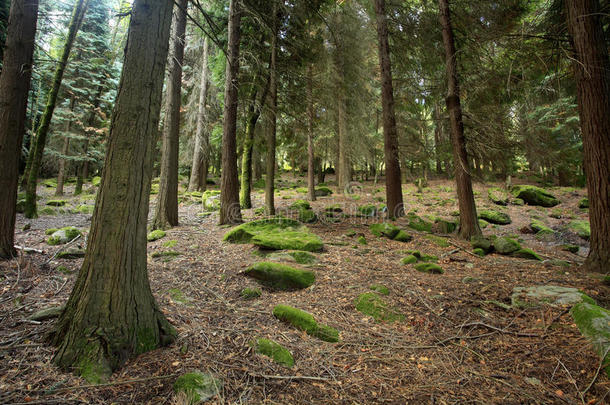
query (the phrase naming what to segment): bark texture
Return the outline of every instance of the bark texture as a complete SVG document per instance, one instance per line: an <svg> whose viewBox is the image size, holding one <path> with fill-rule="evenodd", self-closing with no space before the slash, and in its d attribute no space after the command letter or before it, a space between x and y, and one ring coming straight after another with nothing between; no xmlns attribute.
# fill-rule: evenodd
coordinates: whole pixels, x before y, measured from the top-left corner
<svg viewBox="0 0 610 405"><path fill-rule="evenodd" d="M59 367L77 372L91 382L99 382L125 363L131 357L169 343L174 339L175 332L157 306L150 288L147 271L146 236L154 149L157 134L173 2L162 0L136 0L133 7L125 52L125 59L111 124L104 168L95 207L85 258L71 295L51 337L58 349L53 360Z"/></svg>
<svg viewBox="0 0 610 405"><path fill-rule="evenodd" d="M448 0L439 0L440 20L445 51L446 63L446 73L448 81L448 91L446 103L450 118L450 130L453 149L456 183L459 204L460 220L459 234L462 238L469 239L473 236L481 234L478 222L476 207L474 198L466 148L466 140L464 134L458 76L457 71L456 50L450 16Z"/></svg>
<svg viewBox="0 0 610 405"><path fill-rule="evenodd" d="M207 178L209 162L209 137L206 131L206 115L207 109L206 105L209 86L209 73L208 66L209 40L206 35L203 44L203 49L199 99L195 139L194 151L188 190L193 191L200 190L204 191L207 187Z"/></svg>
<svg viewBox="0 0 610 405"><path fill-rule="evenodd" d="M163 138L160 181L155 214L152 223L152 229L166 229L178 225L178 171L179 145L182 69L185 44L186 16L187 0L178 0L174 9L172 25L171 48L169 54L169 71L166 94L166 107L167 115L165 119L162 137Z"/></svg>
<svg viewBox="0 0 610 405"><path fill-rule="evenodd" d="M10 9L6 43L4 50L2 71L0 75L0 191L0 248L0 258L8 259L14 255L14 232L16 212L16 205L19 171L19 161L25 128L26 112L32 69L32 61L38 10L38 0L14 0Z"/></svg>
<svg viewBox="0 0 610 405"><path fill-rule="evenodd" d="M398 217L404 215L404 208L401 184L400 160L398 146L398 140L394 107L393 90L387 22L385 4L385 0L375 0L375 10L377 18L377 25L379 56L382 84L382 98L384 141L384 151L386 171L386 195L388 214L391 217Z"/></svg>
<svg viewBox="0 0 610 405"><path fill-rule="evenodd" d="M63 48L62 55L58 63L54 74L54 78L45 109L43 114L30 151L31 157L31 163L28 174L26 190L26 199L24 215L28 218L37 218L36 192L37 182L47 137L50 126L63 76L74 41L82 23L85 13L90 0L77 0L73 9L71 19L69 24L67 37Z"/></svg>
<svg viewBox="0 0 610 405"><path fill-rule="evenodd" d="M277 119L277 38L278 35L277 30L278 20L276 3L274 3L274 30L271 45L271 57L269 82L270 88L270 115L266 141L267 145L266 167L265 190L265 210L267 215L275 215L274 196L274 187L276 164L276 141Z"/></svg>
<svg viewBox="0 0 610 405"><path fill-rule="evenodd" d="M606 273L610 270L610 63L601 22L600 5L598 0L566 0L568 27L575 53L573 63L577 84L577 95L584 154L584 169L586 176L589 204L589 216L591 233L589 254L584 264L585 270Z"/></svg>
<svg viewBox="0 0 610 405"><path fill-rule="evenodd" d="M242 14L240 0L231 0L229 10L228 33L228 45L225 88L222 150L221 190L219 224L232 224L242 222L239 198L239 186L237 168L236 131L237 123L238 87L239 56L241 15Z"/></svg>
<svg viewBox="0 0 610 405"><path fill-rule="evenodd" d="M314 116L313 93L313 65L309 64L307 72L308 73L307 88L307 102L308 124L307 141L308 153L308 198L311 202L316 200L315 191L315 175L314 138Z"/></svg>

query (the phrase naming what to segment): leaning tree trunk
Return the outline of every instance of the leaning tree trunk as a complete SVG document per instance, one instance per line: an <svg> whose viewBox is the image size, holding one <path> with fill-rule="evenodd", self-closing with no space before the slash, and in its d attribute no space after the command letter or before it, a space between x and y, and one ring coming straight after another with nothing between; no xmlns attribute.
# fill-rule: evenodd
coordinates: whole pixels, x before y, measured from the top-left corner
<svg viewBox="0 0 610 405"><path fill-rule="evenodd" d="M386 192L388 216L392 218L404 215L404 209L401 185L401 176L398 145L398 140L394 107L393 89L388 34L385 5L385 0L375 0L375 9L377 17L377 25L379 56L382 84L382 97L383 117L384 139L384 151L386 170Z"/></svg>
<svg viewBox="0 0 610 405"><path fill-rule="evenodd" d="M121 366L131 357L169 343L174 339L175 332L157 306L150 288L147 271L146 235L154 151L158 125L173 3L165 0L136 0L132 10L122 74L111 124L104 168L95 207L85 258L71 295L51 337L58 349L53 360L61 368L79 373L91 382L100 382Z"/></svg>
<svg viewBox="0 0 610 405"><path fill-rule="evenodd" d="M4 50L2 71L0 75L0 191L0 248L0 258L11 258L14 254L14 234L19 167L19 161L25 126L28 95L31 79L33 53L38 11L38 0L14 0L10 9L6 43Z"/></svg>
<svg viewBox="0 0 610 405"><path fill-rule="evenodd" d="M61 58L55 71L52 87L49 93L48 100L32 146L30 150L31 155L33 153L28 175L26 190L26 199L24 213L27 218L37 218L36 193L37 182L47 137L50 126L63 76L73 44L89 3L89 0L77 0L74 6Z"/></svg>
<svg viewBox="0 0 610 405"><path fill-rule="evenodd" d="M577 93L584 154L584 169L586 176L588 196L590 204L589 213L591 233L589 254L584 264L584 268L589 271L606 272L610 269L610 63L601 22L599 0L566 0L568 27L575 53L573 65L577 82Z"/></svg>
<svg viewBox="0 0 610 405"><path fill-rule="evenodd" d="M167 115L164 123L160 181L155 214L151 225L151 229L166 229L178 225L178 173L180 118L182 75L182 67L185 44L186 16L187 0L179 0L176 4L172 21L173 32L169 60L170 67L167 84L166 99Z"/></svg>
<svg viewBox="0 0 610 405"><path fill-rule="evenodd" d="M274 188L276 164L276 141L277 119L277 40L278 33L277 30L277 6L274 1L273 11L274 9L274 27L272 35L271 50L271 57L269 83L270 89L270 118L269 127L267 131L267 148L266 167L265 190L265 210L267 215L275 215L274 196L275 188Z"/></svg>
<svg viewBox="0 0 610 405"><path fill-rule="evenodd" d="M242 222L239 198L239 186L237 169L236 136L237 119L238 91L239 51L240 39L241 11L240 0L231 0L229 10L228 33L228 45L225 87L222 147L221 191L219 221L220 225L237 223Z"/></svg>
<svg viewBox="0 0 610 405"><path fill-rule="evenodd" d="M460 219L459 235L463 238L469 239L473 236L481 234L478 222L476 207L474 198L466 148L466 140L464 134L462 115L459 93L459 86L457 72L456 51L450 17L448 0L439 0L440 21L442 26L442 33L445 51L446 63L446 71L448 82L448 92L446 103L450 118L451 134L455 166L456 185L459 205Z"/></svg>
<svg viewBox="0 0 610 405"><path fill-rule="evenodd" d="M310 201L316 201L315 188L315 167L314 144L313 140L314 136L313 130L314 120L313 91L313 65L309 64L307 71L308 72L307 87L307 96L308 128L307 138L308 156L308 197Z"/></svg>
<svg viewBox="0 0 610 405"><path fill-rule="evenodd" d="M209 86L208 69L208 63L209 41L208 37L206 36L203 43L203 49L202 66L200 84L199 99L193 158L188 189L189 191L204 190L207 188L207 168L209 164L209 138L205 130L206 120L206 109L207 95Z"/></svg>

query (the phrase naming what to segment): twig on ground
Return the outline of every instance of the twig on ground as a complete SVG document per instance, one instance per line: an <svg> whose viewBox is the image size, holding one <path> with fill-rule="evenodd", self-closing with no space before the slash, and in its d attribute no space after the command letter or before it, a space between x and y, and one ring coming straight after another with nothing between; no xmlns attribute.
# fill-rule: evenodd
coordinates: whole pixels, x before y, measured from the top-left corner
<svg viewBox="0 0 610 405"><path fill-rule="evenodd" d="M50 258L45 261L42 265L43 266L49 263L61 252L69 247L77 240L82 236L79 234L74 238L55 252Z"/></svg>
<svg viewBox="0 0 610 405"><path fill-rule="evenodd" d="M331 379L329 378L324 377L308 376L290 376L272 375L258 374L254 374L250 373L249 375L252 377L259 378L270 379L293 380L308 380L323 381L327 381Z"/></svg>

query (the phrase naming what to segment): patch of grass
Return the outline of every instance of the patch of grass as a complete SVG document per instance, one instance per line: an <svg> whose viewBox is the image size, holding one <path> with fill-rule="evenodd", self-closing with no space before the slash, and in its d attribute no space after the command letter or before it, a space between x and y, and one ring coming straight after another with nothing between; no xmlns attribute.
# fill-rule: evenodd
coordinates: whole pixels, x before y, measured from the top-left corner
<svg viewBox="0 0 610 405"><path fill-rule="evenodd" d="M247 268L245 274L250 277L254 278L262 284L274 290L283 290L288 291L306 288L312 285L315 281L315 274L311 271L298 269L283 264L271 262L259 262Z"/></svg>
<svg viewBox="0 0 610 405"><path fill-rule="evenodd" d="M355 302L356 309L364 314L372 317L377 321L394 322L403 320L404 316L391 307L377 294L373 292L368 292L360 295Z"/></svg>
<svg viewBox="0 0 610 405"><path fill-rule="evenodd" d="M385 295L389 295L389 291L388 287L385 286L380 284L374 284L370 286L370 289L380 294Z"/></svg>
<svg viewBox="0 0 610 405"><path fill-rule="evenodd" d="M273 310L273 315L280 320L290 324L312 336L316 337L324 341L331 342L339 342L339 334L337 330L331 327L324 325L319 325L311 314L293 307L285 305L277 305Z"/></svg>

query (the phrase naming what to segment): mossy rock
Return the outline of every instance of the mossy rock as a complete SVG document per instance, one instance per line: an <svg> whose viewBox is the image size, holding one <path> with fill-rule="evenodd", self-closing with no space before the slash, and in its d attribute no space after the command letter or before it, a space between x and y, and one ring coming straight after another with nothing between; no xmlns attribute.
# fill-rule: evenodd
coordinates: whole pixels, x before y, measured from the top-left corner
<svg viewBox="0 0 610 405"><path fill-rule="evenodd" d="M51 235L60 229L56 228L50 228L45 230L45 235L49 236L50 235Z"/></svg>
<svg viewBox="0 0 610 405"><path fill-rule="evenodd" d="M588 198L583 198L583 199L579 201L578 207L582 209L588 209L589 207L589 202Z"/></svg>
<svg viewBox="0 0 610 405"><path fill-rule="evenodd" d="M402 230L400 230L395 236L393 239L394 240L400 242L408 243L409 242L413 239L413 236Z"/></svg>
<svg viewBox="0 0 610 405"><path fill-rule="evenodd" d="M512 205L519 206L523 206L525 205L525 201L523 199L519 198L515 198L511 201Z"/></svg>
<svg viewBox="0 0 610 405"><path fill-rule="evenodd" d="M490 200L494 203L498 205L505 206L507 206L509 201L509 196L507 192L499 188L490 188L488 191L488 196Z"/></svg>
<svg viewBox="0 0 610 405"><path fill-rule="evenodd" d="M224 235L223 240L227 242L236 243L249 243L255 235L262 233L280 232L287 231L297 231L303 229L303 225L299 222L292 219L280 217L275 217L273 218L267 218L245 223L233 228Z"/></svg>
<svg viewBox="0 0 610 405"><path fill-rule="evenodd" d="M173 386L174 392L185 394L188 405L194 405L206 402L220 393L222 386L222 381L218 379L211 374L194 371L194 372L183 374L182 376L178 377Z"/></svg>
<svg viewBox="0 0 610 405"><path fill-rule="evenodd" d="M576 245L567 244L563 245L562 244L561 248L564 252L565 251L575 254L577 254L578 253L580 248Z"/></svg>
<svg viewBox="0 0 610 405"><path fill-rule="evenodd" d="M279 344L269 339L260 338L255 341L254 345L256 353L262 354L270 358L275 362L281 365L289 368L294 365L294 359L290 351L285 348Z"/></svg>
<svg viewBox="0 0 610 405"><path fill-rule="evenodd" d="M331 195L333 193L331 189L327 187L323 186L320 186L315 189L315 195L320 197L327 196Z"/></svg>
<svg viewBox="0 0 610 405"><path fill-rule="evenodd" d="M538 285L540 286L520 287L514 287L511 298L512 306L519 308L537 307L543 305L559 306L572 305L584 302L594 304L596 303L592 298L575 288L551 285Z"/></svg>
<svg viewBox="0 0 610 405"><path fill-rule="evenodd" d="M220 190L206 190L202 195L201 200L203 209L209 211L215 211L220 209Z"/></svg>
<svg viewBox="0 0 610 405"><path fill-rule="evenodd" d="M403 265L414 264L412 263L417 263L418 259L416 256L412 255L409 255L401 259L400 263Z"/></svg>
<svg viewBox="0 0 610 405"><path fill-rule="evenodd" d="M569 229L574 232L580 237L585 240L589 240L590 236L590 225L589 221L577 220L579 221L571 221L568 226L568 230Z"/></svg>
<svg viewBox="0 0 610 405"><path fill-rule="evenodd" d="M400 250L399 253L401 254L412 255L416 257L418 259L420 259L422 256L421 252L417 250Z"/></svg>
<svg viewBox="0 0 610 405"><path fill-rule="evenodd" d="M154 258L173 258L182 255L182 253L177 251L169 250L167 251L157 251L152 253L151 257Z"/></svg>
<svg viewBox="0 0 610 405"><path fill-rule="evenodd" d="M553 207L559 204L560 202L556 197L546 190L535 186L527 185L515 185L511 190L512 194L516 197L521 199L529 205L533 205L545 207Z"/></svg>
<svg viewBox="0 0 610 405"><path fill-rule="evenodd" d="M272 289L288 291L306 288L312 285L315 281L315 274L311 271L298 269L293 267L278 263L272 262L260 262L254 264L246 269L245 274L250 277L254 278L262 284Z"/></svg>
<svg viewBox="0 0 610 405"><path fill-rule="evenodd" d="M404 320L404 315L398 313L395 309L390 307L379 295L373 292L368 292L360 295L355 302L355 306L358 311L364 314L372 317L378 322L382 321L391 323L392 322Z"/></svg>
<svg viewBox="0 0 610 405"><path fill-rule="evenodd" d="M312 264L316 262L316 257L312 254L310 252L304 251L292 251L290 252L286 252L299 264Z"/></svg>
<svg viewBox="0 0 610 405"><path fill-rule="evenodd" d="M603 356L602 360L602 364L606 369L606 375L610 377L610 347L610 312L606 309L587 302L584 302L574 305L570 312L581 333L592 343L594 349L600 357Z"/></svg>
<svg viewBox="0 0 610 405"><path fill-rule="evenodd" d="M151 242L154 241L158 240L166 236L166 232L162 230L158 229L150 232L147 236L147 241Z"/></svg>
<svg viewBox="0 0 610 405"><path fill-rule="evenodd" d="M365 217L374 217L377 213L377 207L373 204L366 204L368 205L363 205L358 207L357 210L359 215Z"/></svg>
<svg viewBox="0 0 610 405"><path fill-rule="evenodd" d="M436 263L438 261L438 257L434 255L423 254L422 256L418 258L419 261L424 262Z"/></svg>
<svg viewBox="0 0 610 405"><path fill-rule="evenodd" d="M299 212L299 221L305 223L312 223L316 221L317 217L313 210L309 209L300 209Z"/></svg>
<svg viewBox="0 0 610 405"><path fill-rule="evenodd" d="M252 299L260 297L262 295L262 291L260 289L256 288L250 288L248 287L243 289L240 293L241 297L245 299Z"/></svg>
<svg viewBox="0 0 610 405"><path fill-rule="evenodd" d="M422 232L426 232L431 233L433 224L430 222L424 220L420 217L412 213L411 212L408 216L409 223L408 224L409 227L418 231Z"/></svg>
<svg viewBox="0 0 610 405"><path fill-rule="evenodd" d="M493 249L491 241L481 235L477 235L479 236L473 236L471 239L471 245L473 249L480 249L484 251L486 253L488 253L493 250Z"/></svg>
<svg viewBox="0 0 610 405"><path fill-rule="evenodd" d="M290 206L291 209L300 210L311 210L311 206L309 202L305 200L299 199L292 203Z"/></svg>
<svg viewBox="0 0 610 405"><path fill-rule="evenodd" d="M451 245L450 244L446 238L441 237L434 235L426 235L425 238L431 241L440 247L448 247Z"/></svg>
<svg viewBox="0 0 610 405"><path fill-rule="evenodd" d="M449 234L455 232L458 226L458 224L454 222L441 219L437 218L434 222L437 229L439 233Z"/></svg>
<svg viewBox="0 0 610 405"><path fill-rule="evenodd" d="M473 251L473 253L477 255L482 257L486 255L486 251L484 249L480 248L474 248Z"/></svg>
<svg viewBox="0 0 610 405"><path fill-rule="evenodd" d="M48 200L46 203L47 206L61 207L66 205L67 201L68 200Z"/></svg>
<svg viewBox="0 0 610 405"><path fill-rule="evenodd" d="M57 186L57 180L55 179L45 179L47 180L43 180L42 183L45 187L52 188L56 188Z"/></svg>
<svg viewBox="0 0 610 405"><path fill-rule="evenodd" d="M489 224L490 223L485 220L481 219L479 219L478 222L480 229L484 229L488 227Z"/></svg>
<svg viewBox="0 0 610 405"><path fill-rule="evenodd" d="M316 235L308 232L298 231L285 231L281 232L265 232L255 235L251 240L252 243L257 246L264 249L279 250L298 250L312 252L317 252L323 250L323 241Z"/></svg>
<svg viewBox="0 0 610 405"><path fill-rule="evenodd" d="M380 284L374 284L370 286L370 289L380 294L385 295L389 295L389 291L388 287L385 286Z"/></svg>
<svg viewBox="0 0 610 405"><path fill-rule="evenodd" d="M267 257L268 260L279 261L292 261L301 264L307 265L312 264L316 262L316 257L312 253L304 251L282 251L274 252L268 255L263 252L259 250L254 252L255 255L259 255L263 257Z"/></svg>
<svg viewBox="0 0 610 405"><path fill-rule="evenodd" d="M85 255L85 250L76 248L70 248L66 250L59 252L56 257L59 259L74 259L83 258Z"/></svg>
<svg viewBox="0 0 610 405"><path fill-rule="evenodd" d="M507 225L512 222L510 217L508 214L492 210L482 210L479 214L479 218L483 219L490 223L494 224L503 225Z"/></svg>
<svg viewBox="0 0 610 405"><path fill-rule="evenodd" d="M542 258L532 250L527 248L522 248L512 253L512 256L525 259L533 260L542 261Z"/></svg>
<svg viewBox="0 0 610 405"><path fill-rule="evenodd" d="M56 245L65 244L73 240L83 234L77 228L73 227L66 227L56 230L47 240L48 245Z"/></svg>
<svg viewBox="0 0 610 405"><path fill-rule="evenodd" d="M273 315L279 320L290 324L312 336L328 342L339 342L339 334L337 330L331 327L324 325L319 325L311 314L296 308L279 304L273 310Z"/></svg>
<svg viewBox="0 0 610 405"><path fill-rule="evenodd" d="M92 178L91 183L94 186L99 186L101 182L101 178L100 176L96 176Z"/></svg>
<svg viewBox="0 0 610 405"><path fill-rule="evenodd" d="M392 224L384 222L385 223L380 223L370 224L369 228L372 234L378 237L386 237L392 239L399 233L400 229L396 226Z"/></svg>
<svg viewBox="0 0 610 405"><path fill-rule="evenodd" d="M425 273L434 274L442 274L445 272L444 271L440 265L433 263L419 263L414 266L417 271Z"/></svg>
<svg viewBox="0 0 610 405"><path fill-rule="evenodd" d="M501 237L494 240L493 245L494 249L499 253L505 255L509 255L521 249L521 245L516 240L506 237Z"/></svg>

